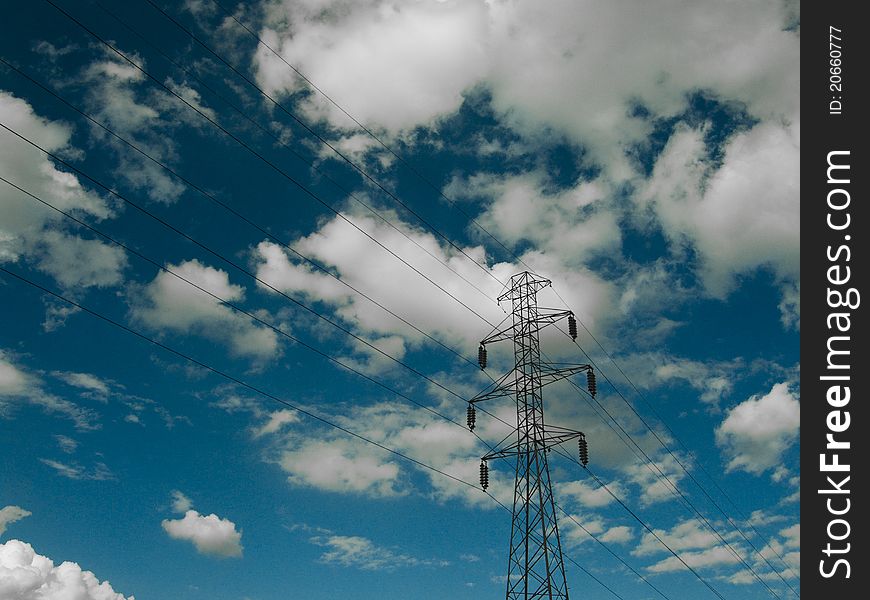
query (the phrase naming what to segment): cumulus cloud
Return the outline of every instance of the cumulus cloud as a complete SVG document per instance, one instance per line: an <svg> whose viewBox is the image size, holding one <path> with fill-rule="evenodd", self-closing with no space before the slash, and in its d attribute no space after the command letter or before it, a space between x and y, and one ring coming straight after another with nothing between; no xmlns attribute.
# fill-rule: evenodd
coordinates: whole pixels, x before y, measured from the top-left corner
<svg viewBox="0 0 870 600"><path fill-rule="evenodd" d="M288 474L289 481L294 484L315 487L329 491L366 493L375 496L392 496L400 493L397 487L400 468L392 458L361 442L337 439L326 441L316 440L304 443L296 448L285 450L280 457L280 465Z"/></svg>
<svg viewBox="0 0 870 600"><path fill-rule="evenodd" d="M0 546L0 597L21 600L57 600L71 598L78 600L135 600L133 595L128 597L116 592L108 581L100 582L92 572L84 570L75 562L66 561L57 566L47 557L36 553L30 544L17 540L10 540Z"/></svg>
<svg viewBox="0 0 870 600"><path fill-rule="evenodd" d="M737 359L725 361L701 361L669 354L661 351L628 354L619 359L625 371L630 372L634 383L643 387L652 389L664 385L683 383L700 393L698 399L712 409L716 409L721 401L731 394L737 374L748 367L743 360Z"/></svg>
<svg viewBox="0 0 870 600"><path fill-rule="evenodd" d="M162 270L132 301L131 311L134 318L152 328L184 334L194 333L228 344L236 355L263 360L275 357L279 351L277 335L273 330L257 325L249 318L227 307L205 292ZM239 304L244 300L245 292L243 287L230 283L228 273L203 264L194 259L175 265L167 265L167 269L192 282L223 300Z"/></svg>
<svg viewBox="0 0 870 600"><path fill-rule="evenodd" d="M734 1L685 3L675 0L642 7L586 2L445 2L426 0L398 8L386 0L293 2L277 0L266 5L261 37L364 123L382 133L400 135L418 126L438 128L439 118L455 114L464 100L483 89L497 120L531 146L557 136L583 149L582 160L599 170L593 179L566 190L548 190L539 171L497 176L485 173L455 179L447 190L453 197L476 193L490 199L479 220L508 244L530 243L559 262L547 275L567 271L600 252L613 253L622 241L624 216L614 201L632 184L628 195L644 209L649 206L674 247L692 246L701 258L698 270L708 293L721 298L734 288L737 275L761 268L771 269L781 287L783 323L787 328L797 325L799 156L799 37L793 29L794 12L774 3L747 7ZM704 138L713 121L678 125L655 163L650 181L629 158L631 150L648 143L658 123L685 118L691 98L699 94L723 105L740 107L750 129L725 133L721 155L711 161ZM260 85L272 93L298 93L307 85L263 45L255 53L254 65ZM338 144L367 151L347 117L318 95L296 95L309 118L324 118L337 129Z"/></svg>
<svg viewBox="0 0 870 600"><path fill-rule="evenodd" d="M726 146L723 164L711 174L702 130L681 128L673 135L656 163L652 176L638 196L641 200L652 204L665 231L676 244L691 242L702 257L701 274L710 293L720 298L733 288L735 275L763 267L769 267L779 280L788 284L783 307L790 320L797 309L791 290L799 278L799 180L796 176L800 154L798 129L780 124L764 123L733 137Z"/></svg>
<svg viewBox="0 0 870 600"><path fill-rule="evenodd" d="M5 183L0 183L0 262L13 262L25 259L53 277L66 289L113 286L119 283L127 263L126 255L121 249L94 239L87 239L69 232L65 218ZM0 171L12 182L64 211L101 220L114 216L113 210L102 197L84 188L76 176L61 170L44 154L3 128L0 132ZM73 129L65 123L48 120L36 114L28 102L0 89L0 120L11 129L32 140L50 152L64 154L77 152L70 144Z"/></svg>
<svg viewBox="0 0 870 600"><path fill-rule="evenodd" d="M8 525L31 515L32 513L20 507L13 505L8 505L1 509L0 510L0 535L4 534Z"/></svg>
<svg viewBox="0 0 870 600"><path fill-rule="evenodd" d="M647 567L647 570L654 573L661 573L687 570L687 567L682 563L684 562L690 567L697 569L699 568L735 564L741 561L726 547L714 547L699 551L688 551L680 553L680 558L670 556L654 564Z"/></svg>
<svg viewBox="0 0 870 600"><path fill-rule="evenodd" d="M605 543L627 543L633 539L634 539L634 533L632 528L627 526L615 526L606 531L598 538Z"/></svg>
<svg viewBox="0 0 870 600"><path fill-rule="evenodd" d="M482 85L491 91L496 110L516 128L529 132L561 130L591 149L598 162L617 172L626 164L622 155L625 145L649 133L644 123L628 116L630 105L640 102L655 114L674 115L684 105L686 93L699 88L746 102L758 117L798 114L798 36L784 29L789 18L774 3L749 10L733 2L684 3L676 1L627 8L620 3L532 2L419 2L399 8L382 0L348 3L342 0L303 2L283 1L268 3L261 37L364 123L395 133L457 111L464 92ZM254 59L259 83L271 92L294 92L305 86L286 65L261 46ZM346 116L315 97L307 108L310 115L327 117L337 127L348 127Z"/></svg>
<svg viewBox="0 0 870 600"><path fill-rule="evenodd" d="M285 409L269 413L267 421L254 430L254 437L261 437L265 435L275 433L282 429L285 425L292 424L301 420L296 410Z"/></svg>
<svg viewBox="0 0 870 600"><path fill-rule="evenodd" d="M774 385L768 393L762 396L755 395L732 408L716 431L716 441L729 459L727 470L743 470L755 474L759 474L778 465L784 452L797 440L800 423L800 402L791 392L787 383L782 382Z"/></svg>
<svg viewBox="0 0 870 600"><path fill-rule="evenodd" d="M410 268L397 262L384 251L372 248L370 240L338 217L325 222L318 230L292 244L298 251L334 269L343 280L375 299L390 298L391 310L439 339L465 351L474 347L488 325L480 317L495 325L505 316L494 300L506 280L519 269L515 265L500 263L482 269L453 248L443 246L438 238L401 221L396 215L390 215L400 232L368 216L351 212L345 215L364 230L429 277L448 293L424 280ZM261 242L255 252L259 277L274 287L290 294L299 294L332 305L338 315L364 333L400 352L405 349L394 336L399 336L411 347L424 343L426 339L421 334L352 292L331 278L304 265L292 262L280 247L269 242ZM602 278L583 268L565 270L557 260L534 251L522 258L534 268L553 276L554 282L571 305L583 308L586 323L592 328L605 315L612 289ZM483 247L463 247L466 254L485 265L486 259ZM459 299L465 306L450 298L447 293Z"/></svg>
<svg viewBox="0 0 870 600"><path fill-rule="evenodd" d="M289 62L298 65L335 99L346 106L363 122L394 130L408 128L459 107L464 89L484 74L487 60L483 36L478 34L486 28L488 15L483 3L449 3L421 2L401 7L379 2L280 2L266 5L266 25L260 36ZM301 88L301 81L273 54L261 46L255 57L258 81L268 93L287 92ZM314 98L305 108L310 116L323 117L345 126L349 123L337 109ZM293 25L280 27L281 22Z"/></svg>
<svg viewBox="0 0 870 600"><path fill-rule="evenodd" d="M669 530L653 529L656 535L665 543L677 552L685 550L705 550L716 546L719 542L718 538L697 519L689 519L679 523ZM653 534L645 532L638 547L631 553L636 556L647 556L669 551L659 542Z"/></svg>
<svg viewBox="0 0 870 600"><path fill-rule="evenodd" d="M236 530L236 525L228 519L219 517L213 513L206 516L189 507L182 518L173 520L167 519L162 521L161 525L168 535L174 539L185 540L193 543L199 553L221 557L241 557L243 550L241 543L242 532ZM182 493L180 497L174 494L173 505L177 510L190 502Z"/></svg>
<svg viewBox="0 0 870 600"><path fill-rule="evenodd" d="M590 508L597 508L609 505L614 501L613 496L602 486L597 487L584 481L578 480L557 485L560 497L564 499L570 499L576 501L582 506ZM622 497L626 494L619 482L612 482L607 486L617 497Z"/></svg>
<svg viewBox="0 0 870 600"><path fill-rule="evenodd" d="M387 451L334 429L321 429L301 436L293 413L263 411L259 404L227 390L220 390L221 399L213 405L231 413L248 412L256 423L252 431L265 442L264 459L280 466L287 475L290 484L336 493L376 497L396 497L414 493L427 495L438 501L458 499L474 506L491 508L496 505L481 492L403 459ZM486 450L467 429L445 421L425 409L394 402L384 401L366 405L350 403L330 414L319 408L309 409L335 423L369 439L473 484L478 478L479 458ZM475 431L495 443L508 433L507 427L495 420L481 418ZM492 471L493 493L503 502L510 502L512 489L507 470ZM447 413L455 408L455 398L432 406L436 410ZM516 412L507 405L496 410L499 417L508 420ZM280 427L264 432L264 424L280 423Z"/></svg>
<svg viewBox="0 0 870 600"><path fill-rule="evenodd" d="M511 248L531 242L537 250L560 258L563 264L573 267L583 264L597 254L617 250L621 242L621 233L618 223L618 213L605 203L608 192L596 183L582 182L575 187L554 191L548 189L544 172L531 172L520 175L499 176L491 174L478 174L463 181L455 179L446 189L451 198L478 197L487 200L486 209L476 220L488 231Z"/></svg>

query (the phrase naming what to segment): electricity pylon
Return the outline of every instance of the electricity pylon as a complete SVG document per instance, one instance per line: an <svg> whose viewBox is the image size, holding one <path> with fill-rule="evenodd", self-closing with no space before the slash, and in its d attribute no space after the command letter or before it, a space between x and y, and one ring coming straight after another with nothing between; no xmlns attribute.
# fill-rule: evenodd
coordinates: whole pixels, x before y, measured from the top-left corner
<svg viewBox="0 0 870 600"><path fill-rule="evenodd" d="M506 600L549 599L569 599L547 457L550 447L578 438L580 458L584 465L589 461L584 433L544 424L541 387L582 372L586 373L590 395L595 393L595 377L590 365L566 365L541 362L539 332L545 327L567 318L571 336L576 338L576 321L571 311L537 307L537 293L552 283L528 271L512 276L509 290L497 298L499 302L510 300L512 306L511 325L490 334L480 342L479 359L481 370L486 367L487 344L513 339L515 362L514 368L468 402L468 425L473 430L475 423L475 404L488 400L515 395L517 407L516 441L500 447L482 457L481 468L481 485L485 490L488 485L488 460L516 457L516 465Z"/></svg>

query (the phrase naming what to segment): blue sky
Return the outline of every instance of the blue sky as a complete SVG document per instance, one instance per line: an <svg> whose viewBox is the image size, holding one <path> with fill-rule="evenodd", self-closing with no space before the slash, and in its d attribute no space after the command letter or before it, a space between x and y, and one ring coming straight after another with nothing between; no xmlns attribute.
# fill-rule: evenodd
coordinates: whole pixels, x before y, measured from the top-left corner
<svg viewBox="0 0 870 600"><path fill-rule="evenodd" d="M464 429L465 403L491 380L473 365L477 344L505 315L494 299L512 274L529 268L553 281L539 304L574 310L581 322L578 347L554 330L542 335L543 350L555 361L597 364L599 376L597 403L566 383L545 389L547 421L587 433L591 472L554 453L551 464L566 563L572 597L707 598L749 599L792 596L799 583L799 7L795 2L583 3L287 0L228 6L229 16L209 0L152 4L139 0L106 9L92 2L19 3L0 46L0 204L0 267L58 295L0 272L0 482L0 593L37 600L79 584L86 599L477 598L503 596L510 520L493 499L511 504L512 465L492 464L490 498L474 487L485 444ZM493 445L509 431L498 419L479 413L476 434ZM498 376L511 366L510 347L491 347L488 374ZM510 400L485 406L501 420L515 419Z"/></svg>

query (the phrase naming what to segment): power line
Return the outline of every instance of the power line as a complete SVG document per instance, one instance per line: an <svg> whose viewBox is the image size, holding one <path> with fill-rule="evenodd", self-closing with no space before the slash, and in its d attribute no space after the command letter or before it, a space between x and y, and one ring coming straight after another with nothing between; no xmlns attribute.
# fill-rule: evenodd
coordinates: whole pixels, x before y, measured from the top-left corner
<svg viewBox="0 0 870 600"><path fill-rule="evenodd" d="M311 258L299 252L288 243L279 238L266 229L177 172L111 129L68 101L58 94L0 56L0 61L19 75L40 88L76 112L150 161L166 171L209 200L223 208L244 222L250 225L306 262L380 308L424 336L473 366L477 366L477 362L468 358L420 328L363 292Z"/></svg>
<svg viewBox="0 0 870 600"><path fill-rule="evenodd" d="M71 214L57 207L0 175L0 180L36 201L152 265L162 271L180 280L234 310L265 326L286 338L327 359L353 373L409 402L416 405L462 429L467 430L461 424L388 385L367 375L290 334L230 301L224 299L164 265L105 233ZM660 594L664 595L650 582L569 514L565 513L600 545ZM477 433L469 432L484 444L488 446L487 442ZM556 505L561 511L566 512L557 503ZM572 558L566 557L573 563ZM593 574L586 572L593 578Z"/></svg>
<svg viewBox="0 0 870 600"><path fill-rule="evenodd" d="M641 447L632 439L638 449L661 476L679 496L687 506L701 521L753 575L768 591L773 597L779 597L769 585L708 520L677 485L673 483L668 475L661 470ZM593 366L597 369L625 403L630 405L606 374L600 370L586 351L574 340L575 345L580 349ZM670 454L688 475L688 471L681 461L671 452ZM608 411L602 406L603 410L616 422L621 431L625 431L619 423L615 421ZM635 410L635 415L652 431L649 426ZM657 434L652 432L658 441L662 443Z"/></svg>
<svg viewBox="0 0 870 600"><path fill-rule="evenodd" d="M584 525L557 503L554 503L562 514L563 514L600 545L609 553L620 560L632 573L643 581L662 597L668 599L670 598L656 586L649 581L646 577L629 565L614 553L612 549L589 531ZM563 453L559 452L561 456L565 456Z"/></svg>
<svg viewBox="0 0 870 600"><path fill-rule="evenodd" d="M309 87L317 92L350 119L362 130L434 190L452 206L456 208L477 227L523 265L529 267L525 262L475 219L460 208L453 199L446 196L441 189L424 176L411 162L395 151L376 134L362 123L318 86L296 67L287 61L284 57L261 38L248 26L226 8L217 0L211 0L224 14L247 32L261 45L267 49L283 63L298 75ZM739 528L733 520L699 483L690 472L666 445L662 444L665 449L678 463L690 478L725 517L734 528L752 547L779 578L798 596L797 592L791 585L768 560L764 555ZM649 405L628 377L595 337L584 324L583 326L597 344L645 402ZM767 546L773 550L790 572L794 573L775 549L768 542ZM658 435L630 405L632 409L658 440ZM684 448L686 447L665 423L665 426ZM708 473L708 477L720 491L724 492ZM191 33L194 38L204 47L214 54L210 49ZM174 22L185 31L189 31L167 15ZM563 298L556 292L560 300L568 307ZM224 61L231 68L238 73L235 68ZM153 0L146 0L150 4L154 5ZM654 415L661 419L653 408ZM350 162L347 158L342 155L345 160Z"/></svg>
<svg viewBox="0 0 870 600"><path fill-rule="evenodd" d="M610 489L599 477L586 466L580 465L585 468L597 483L615 500L642 526L663 546L689 570L713 593L721 600L725 600L724 596L717 590L692 567L675 551L642 519L620 498L614 493ZM573 458L562 453L560 449L556 449L558 453L572 460Z"/></svg>
<svg viewBox="0 0 870 600"><path fill-rule="evenodd" d="M95 2L97 6L117 22L152 48L168 62L196 81L212 95L218 98L230 107L240 116L270 138L277 144L290 152L299 160L320 174L328 181L386 225L394 230L457 276L478 292L489 300L490 296L462 274L376 210L356 194L343 185L315 162L308 159L280 137L252 117L246 112L202 79L192 70L179 63L141 33L130 25L119 16L99 2Z"/></svg>
<svg viewBox="0 0 870 600"><path fill-rule="evenodd" d="M573 339L572 341L590 362L602 375L616 393L632 412L651 433L662 447L675 461L701 491L704 495L726 518L729 523L734 529L752 548L764 561L775 575L779 577L789 588L792 592L799 596L791 585L764 555L740 529L734 521L697 480L686 466L664 442L658 434L628 401L614 383L595 363L591 356ZM670 479L667 475L654 465L661 475L680 496L690 508L703 522L728 548L753 575L757 580L763 584L772 595L779 597L772 589L750 565L737 552L731 545L708 520ZM595 339L587 327L578 319L584 329ZM650 463L654 464L645 452L638 447ZM606 355L606 350L595 340ZM628 381L628 378L623 371L619 370ZM688 450L681 441L684 449ZM635 391L639 394L636 386ZM611 357L611 362L615 362ZM676 437L671 430L672 435Z"/></svg>
<svg viewBox="0 0 870 600"><path fill-rule="evenodd" d="M500 283L484 264L483 266L449 238L429 223L420 215L372 176L365 170L352 161L343 153L301 119L266 92L229 62L216 52L186 27L151 0L144 0L202 47L230 69L268 100L331 150L350 166L394 201L400 205L450 245L479 267L485 273Z"/></svg>
<svg viewBox="0 0 870 600"><path fill-rule="evenodd" d="M410 169L424 181L439 193L444 199L449 201L451 205L455 205L455 202L445 196L441 190L427 179L409 162L391 148L384 142L372 131L364 125L327 94L300 71L290 63L278 52L265 42L254 32L221 4L216 0L212 0L225 14L246 31L255 39L292 70L313 89L319 93L389 152L397 159ZM153 0L145 0L162 13L193 39L260 92L263 96L267 98L302 125L313 134L317 135L316 133L312 131L294 115L288 111L280 104L262 90L246 76L241 73L227 61L221 57L187 28L154 4ZM753 548L757 551L754 545L739 529L728 514L716 503L705 489L701 486L690 472L686 469L682 463L670 450L667 446L663 444L664 447L702 491L726 517L726 518ZM499 240L488 231L481 226L475 219L463 212L463 214L479 227L507 251L511 253L519 262L528 267L528 266L520 257L513 253ZM325 140L318 135L319 140L331 148L346 161L354 166L359 170L350 160L333 147ZM766 557L759 551L758 553L778 576L794 591L790 584L781 576L777 570L772 567ZM632 409L657 439L659 439L657 434L636 411L629 405ZM592 336L601 349L607 354L603 347L594 336ZM556 292L556 294L566 307L568 307L563 298ZM680 491L670 481L669 482L675 491ZM616 365L620 372L628 379L624 372ZM583 328L592 335L584 323ZM422 222L431 228L433 227L424 221ZM651 460L649 464L653 464Z"/></svg>
<svg viewBox="0 0 870 600"><path fill-rule="evenodd" d="M103 232L31 193L0 175L1 180L35 200L79 224L165 272L181 280L234 310L271 329L277 333L331 361L361 377L451 423L464 429L462 425L443 414L415 400L409 396L363 373L341 361L317 349L296 337L289 334L235 304L220 297L136 250L125 244L116 240ZM659 593L662 593L656 587L581 525L577 523L583 529L622 563ZM69 301L73 305L110 323L118 326L151 342L149 337L140 334L135 331L74 302ZM2 269L8 273L63 300L69 300L10 271ZM156 344L185 358L190 358L176 352L163 344ZM288 403L284 404L311 416L305 411ZM472 432L479 440L486 444L480 436ZM566 511L559 506L562 513ZM573 516L567 515L574 521ZM4 125L0 124L4 128L9 129ZM210 370L217 371L206 366Z"/></svg>
<svg viewBox="0 0 870 600"><path fill-rule="evenodd" d="M83 305L45 287L27 278L0 265L0 271L49 295L152 344L248 390L277 402L323 424L341 431L364 442L371 444L399 457L426 469L440 474L466 486L486 492L476 485L456 477L356 432L340 425L328 419L274 395L260 388L190 356Z"/></svg>
<svg viewBox="0 0 870 600"><path fill-rule="evenodd" d="M205 119L212 125L293 184L305 194L319 203L386 251L441 291L461 304L468 310L486 322L487 319L417 268L412 265L359 226L341 212L336 209L299 181L287 173L248 144L219 124L201 110L166 85L98 34L86 26L79 20L59 6L52 0L44 0L126 62Z"/></svg>
<svg viewBox="0 0 870 600"><path fill-rule="evenodd" d="M744 534L733 519L707 491L688 469L670 449L646 421L620 393L619 395L623 400L653 435L662 447L669 453L705 496L725 517L731 525L764 561L768 566L789 588L796 596L800 596L798 592L769 561L762 551L766 547L770 548L779 558L788 571L797 579L797 576L783 558L768 541L762 549L758 549L748 536ZM657 419L686 452L691 452L682 441L668 425L652 405L614 359L601 344L591 331L578 319L584 329L605 355L634 390L636 395L641 398ZM702 464L698 464L702 471L726 499L739 511L739 508L725 491L719 485ZM757 536L762 537L751 523L747 522ZM616 389L614 384L608 379L609 384ZM564 299L559 296L560 300L565 303Z"/></svg>
<svg viewBox="0 0 870 600"><path fill-rule="evenodd" d="M610 421L616 424L620 431L631 440L634 445L646 458L646 464L648 469L655 468L659 473L658 477L665 479L676 498L682 501L689 510L695 513L708 528L727 546L729 550L756 578L774 597L778 597L777 595L758 574L721 535L715 528L698 510L669 478L655 463L635 441L632 437L613 416L597 399L593 398L597 406L606 413L610 420L609 421L598 415L620 438L627 446L627 443L611 425ZM576 458L566 454L560 450L556 450L559 454L580 465L588 470L586 466L578 462ZM586 400L586 391L581 388L572 380L568 379L569 383L581 392L581 396ZM481 408L480 411L486 413L504 423L503 420ZM573 517L560 508L561 511L574 521ZM629 510L630 514L637 519L637 515ZM606 487L601 481L596 478L602 486ZM584 351L584 355L591 361L588 355ZM667 545L663 543L665 547L673 552ZM620 504L628 508L621 500ZM594 406L590 402L590 406L595 410ZM608 493L613 494L607 487ZM634 450L630 445L628 448ZM656 476L655 471L652 475ZM658 540L658 536L654 536Z"/></svg>
<svg viewBox="0 0 870 600"><path fill-rule="evenodd" d="M271 285L249 270L219 253L182 230L116 191L54 154L43 148L36 143L0 122L0 127L16 136L111 194L185 239L248 276L314 316L324 321L378 353L446 392L464 401L462 396L403 361L394 357L335 321Z"/></svg>
<svg viewBox="0 0 870 600"><path fill-rule="evenodd" d="M147 210L85 173L0 122L1 127L40 150L50 157L78 173L130 205L159 222L173 231L246 274L313 314L325 320L334 326L369 346L381 354L408 369L417 375L429 381L438 387L462 400L463 397L412 367L381 350L324 316L278 290L252 273L216 252ZM427 407L420 405L428 410L433 411ZM280 329L274 329L280 333ZM443 417L440 413L435 413Z"/></svg>
<svg viewBox="0 0 870 600"><path fill-rule="evenodd" d="M34 200L55 211L146 262L211 297L218 302L244 315L294 343L298 344L341 367L394 394L418 406L439 417L460 425L445 415L386 384L368 375L306 342L234 303L219 296L173 270L124 243L103 232L97 228L81 220L21 187L0 174L0 180L21 192Z"/></svg>
<svg viewBox="0 0 870 600"><path fill-rule="evenodd" d="M232 13L216 0L210 0L216 5L230 18L273 54L288 67L294 71L298 76L350 119L368 135L391 154L395 158L431 188L479 229L499 245L510 255L531 271L529 266L502 242L484 227L473 217L464 211L455 201L444 194L442 189L434 184L427 178L409 161L395 151L370 129L358 120L307 77L298 69L289 62Z"/></svg>
<svg viewBox="0 0 870 600"><path fill-rule="evenodd" d="M129 62L138 68L138 66L134 63L128 59L121 53L116 49L110 45L108 46L117 53L124 58ZM179 96L164 86L163 87L168 91L177 97L181 100L184 101L184 99ZM397 258L403 262L405 262L405 261L393 253L391 252ZM428 277L427 277L418 271L419 274L425 278L428 279ZM106 43L105 41L100 38L98 37L100 36L94 36L96 37L105 43ZM62 10L62 9L59 9L62 13L63 11L65 15L66 13L68 17L69 15ZM51 4L56 7L53 3L48 0L46 0ZM92 32L86 28L85 28L88 32L93 34L93 32ZM78 21L73 18L74 21L81 25ZM255 151L255 153L258 157L262 158L260 154L259 156ZM299 185L298 183L291 179L291 181L292 181L298 185ZM225 131L227 130L223 130L223 128L220 128L226 133L229 133ZM478 314L478 317L481 317L482 319L481 315ZM193 110L196 110L194 106L193 108L192 106L190 107L195 109ZM212 123L217 126L217 124L213 122ZM468 310L472 310L468 307L467 306L465 307L470 309ZM238 141L240 141L236 138L233 139L235 139ZM234 137L230 133L231 137ZM144 73L147 75L148 75L148 73ZM185 103L188 104L190 106L186 101ZM431 278L429 281L431 282ZM151 78L154 79L152 76ZM379 349L374 348L377 350ZM140 70L142 70L141 67ZM221 127L219 126L218 126L219 128ZM241 144L244 145L244 143ZM436 286L438 285L436 284L435 284ZM444 289L442 288L441 288L442 290ZM448 295L450 295L449 292ZM474 312L473 309L472 312ZM409 263L404 263L407 264ZM150 75L148 76L150 77ZM158 83L160 83L159 81ZM199 112L198 110L197 112ZM202 114L201 112L200 114ZM205 116L204 114L203 116ZM206 118L208 118L207 116ZM336 214L338 214L337 212ZM345 220L347 220L346 218ZM359 229L358 227L357 229ZM364 231L363 233L365 233ZM370 235L369 237L371 237ZM440 287L439 285L438 287ZM478 313L474 313L476 314ZM390 358L392 358L391 356ZM394 358L393 360L395 360ZM286 174L285 175L286 177ZM421 375L422 377L422 374Z"/></svg>
<svg viewBox="0 0 870 600"><path fill-rule="evenodd" d="M176 356L225 379L250 391L281 404L314 420L381 449L425 469L443 476L468 487L484 493L505 510L510 510L490 493L478 486L435 467L341 425L327 418L300 407L263 389L207 364L150 337L98 312L68 298L0 265L0 270L10 276L105 322L123 330ZM581 565L569 557L570 561L617 598L624 600L622 596Z"/></svg>

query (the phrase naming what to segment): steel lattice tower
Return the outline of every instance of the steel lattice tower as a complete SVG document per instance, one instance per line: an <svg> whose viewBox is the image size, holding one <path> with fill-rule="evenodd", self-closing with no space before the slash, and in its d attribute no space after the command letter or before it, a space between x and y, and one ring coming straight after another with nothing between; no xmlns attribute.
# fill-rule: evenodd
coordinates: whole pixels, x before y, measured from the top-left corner
<svg viewBox="0 0 870 600"><path fill-rule="evenodd" d="M589 365L558 366L541 361L539 332L543 328L567 317L571 335L576 338L576 322L571 311L544 308L537 306L537 293L552 282L528 272L512 276L509 289L497 299L512 302L511 325L488 336L481 343L479 354L481 369L486 367L486 345L498 341L513 339L515 367L485 391L469 401L468 424L473 430L475 418L474 405L485 400L515 395L517 408L516 441L481 457L481 483L485 490L488 483L488 460L516 456L514 494L506 600L568 599L568 592L547 456L549 447L579 438L581 460L585 463L587 454L585 437L581 432L544 425L542 386L581 372L587 372L590 394L595 392L594 376Z"/></svg>

